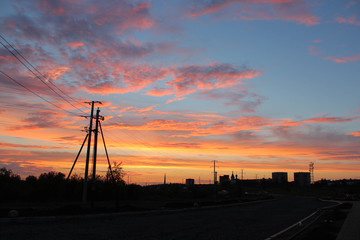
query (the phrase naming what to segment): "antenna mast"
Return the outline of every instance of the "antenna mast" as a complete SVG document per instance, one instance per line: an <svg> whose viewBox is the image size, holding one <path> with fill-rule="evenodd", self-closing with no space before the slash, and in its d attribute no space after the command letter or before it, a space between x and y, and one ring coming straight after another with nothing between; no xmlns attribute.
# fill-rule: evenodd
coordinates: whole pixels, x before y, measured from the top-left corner
<svg viewBox="0 0 360 240"><path fill-rule="evenodd" d="M216 160L213 160L213 167L214 181L214 185L218 184L217 183L217 179L216 164Z"/></svg>

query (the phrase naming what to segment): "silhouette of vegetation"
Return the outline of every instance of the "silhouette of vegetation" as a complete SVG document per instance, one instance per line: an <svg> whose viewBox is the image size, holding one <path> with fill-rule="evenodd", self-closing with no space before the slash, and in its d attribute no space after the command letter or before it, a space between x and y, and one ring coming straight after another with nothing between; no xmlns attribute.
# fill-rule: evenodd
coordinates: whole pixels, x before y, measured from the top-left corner
<svg viewBox="0 0 360 240"><path fill-rule="evenodd" d="M2 196L0 199L3 201L11 201L15 196L19 196L21 193L21 188L20 190L18 186L21 184L21 179L19 175L13 173L12 171L5 168L0 168L0 191Z"/></svg>
<svg viewBox="0 0 360 240"><path fill-rule="evenodd" d="M115 161L114 163L113 161L113 166L111 167L111 171L109 167L107 174L106 175L106 179L107 181L111 180L116 183L125 185L125 181L123 179L125 175L125 173L121 165L122 165L122 162L118 163Z"/></svg>
<svg viewBox="0 0 360 240"><path fill-rule="evenodd" d="M270 193L275 193L295 195L303 195L337 199L358 199L360 195L360 180L347 180L333 181L323 180L307 187L300 188L291 183L275 184L270 179L254 180L242 180L215 185L211 184L207 185L164 184L145 186L133 184L126 184L123 180L125 173L120 163L115 162L109 172L104 176L96 175L95 179L89 179L89 200L94 201L107 208L103 209L92 208L91 212L111 211L130 211L165 208L173 209L237 203L271 198ZM34 176L28 176L23 180L9 169L0 168L0 189L2 206L9 206L14 204L33 203L45 204L51 206L67 206L52 212L41 213L42 215L51 214L73 214L87 213L81 205L84 180L82 176L74 174L67 181L63 173L54 171L43 173L38 177ZM0 209L0 216L7 216L8 208ZM29 210L29 216L36 214Z"/></svg>

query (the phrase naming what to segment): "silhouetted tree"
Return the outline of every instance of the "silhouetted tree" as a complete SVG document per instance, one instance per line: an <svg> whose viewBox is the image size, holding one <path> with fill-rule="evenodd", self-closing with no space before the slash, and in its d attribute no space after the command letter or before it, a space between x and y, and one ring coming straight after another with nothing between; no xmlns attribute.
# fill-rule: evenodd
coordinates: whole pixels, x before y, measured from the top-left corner
<svg viewBox="0 0 360 240"><path fill-rule="evenodd" d="M38 187L40 199L43 200L60 199L64 198L65 186L66 180L65 182L65 177L64 173L51 171L51 172L41 174L38 179Z"/></svg>
<svg viewBox="0 0 360 240"><path fill-rule="evenodd" d="M13 173L12 170L8 169L4 167L2 168L0 168L0 182L19 182L21 179L19 175Z"/></svg>
<svg viewBox="0 0 360 240"><path fill-rule="evenodd" d="M35 176L31 175L27 177L26 177L25 181L30 184L33 184L37 182L37 178Z"/></svg>
<svg viewBox="0 0 360 240"><path fill-rule="evenodd" d="M39 177L39 181L50 181L52 183L58 183L64 181L65 177L64 173L51 171L47 173L42 173Z"/></svg>
<svg viewBox="0 0 360 240"><path fill-rule="evenodd" d="M109 168L108 171L106 175L106 179L116 183L125 184L125 182L123 179L125 175L125 173L121 165L122 165L122 162L118 163L117 162L113 162L113 166L111 168L111 173Z"/></svg>
<svg viewBox="0 0 360 240"><path fill-rule="evenodd" d="M18 199L20 194L21 194L21 186L20 188L21 183L21 179L19 175L13 173L12 170L11 170L4 167L0 169L0 192L1 196L0 201L5 201L3 202L9 201L13 201Z"/></svg>

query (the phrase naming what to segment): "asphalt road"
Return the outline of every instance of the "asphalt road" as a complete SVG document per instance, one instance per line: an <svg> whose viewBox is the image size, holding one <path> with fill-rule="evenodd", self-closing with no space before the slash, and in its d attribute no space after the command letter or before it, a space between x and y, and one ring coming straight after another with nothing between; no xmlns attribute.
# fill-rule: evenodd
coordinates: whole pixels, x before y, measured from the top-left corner
<svg viewBox="0 0 360 240"><path fill-rule="evenodd" d="M203 209L169 212L156 212L137 214L130 214L97 218L91 218L58 220L54 222L28 223L15 223L7 224L1 223L0 230L0 239L5 240L23 240L32 239L36 240L77 239L95 240L116 239L130 239L134 240L149 239L194 239L198 240L207 239L224 239L228 240L233 239L251 240L264 239L276 233L300 220L320 208L330 204L312 198L302 197L280 196L276 200L260 203L234 206L230 206L208 209Z"/></svg>

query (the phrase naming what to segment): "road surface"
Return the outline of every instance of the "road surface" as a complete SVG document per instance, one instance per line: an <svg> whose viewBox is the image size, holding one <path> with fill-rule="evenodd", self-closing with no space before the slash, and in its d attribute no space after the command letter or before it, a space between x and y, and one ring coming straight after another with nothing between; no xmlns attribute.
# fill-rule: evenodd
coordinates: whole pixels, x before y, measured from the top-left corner
<svg viewBox="0 0 360 240"><path fill-rule="evenodd" d="M213 240L224 239L240 239L251 240L264 239L276 233L300 220L320 208L328 205L331 203L322 202L313 198L288 196L281 196L272 201L233 206L228 206L215 208L180 211L160 212L153 212L137 214L129 214L96 218L85 218L63 219L54 221L33 223L1 223L0 230L0 239L5 240L19 240L32 239L36 240L77 239L95 240L116 239L136 240L147 239L180 239Z"/></svg>

